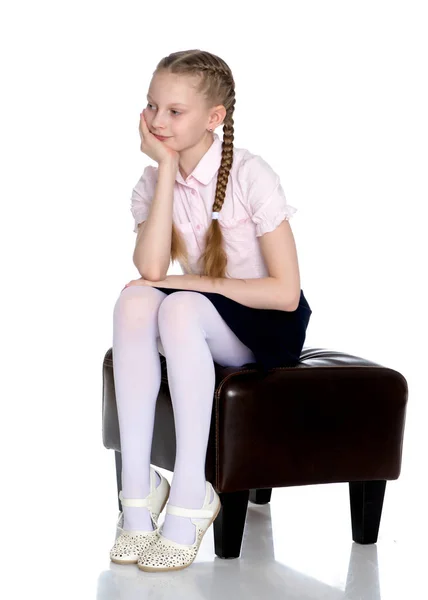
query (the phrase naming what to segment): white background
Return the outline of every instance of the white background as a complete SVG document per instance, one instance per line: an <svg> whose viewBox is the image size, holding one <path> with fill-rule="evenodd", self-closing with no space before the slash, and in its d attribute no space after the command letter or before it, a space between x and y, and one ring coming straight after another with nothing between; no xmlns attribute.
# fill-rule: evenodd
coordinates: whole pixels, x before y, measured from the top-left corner
<svg viewBox="0 0 428 600"><path fill-rule="evenodd" d="M401 372L407 378L409 393L402 476L388 486L382 526L396 540L416 532L411 545L417 561L416 533L426 531L426 305L428 117L426 2L358 1L232 3L220 0L212 4L181 0L157 2L48 1L3 3L0 14L1 91L0 102L2 307L1 311L2 389L2 509L4 532L1 546L2 562L13 584L8 598L23 597L43 585L46 596L95 598L98 574L109 568L109 554L117 511L113 452L104 449L101 436L102 361L112 342L112 309L124 284L140 276L131 261L135 240L130 204L131 191L150 159L139 150L138 122L152 74L160 58L177 50L200 48L221 56L231 68L236 82L235 145L262 156L278 172L289 203L299 209L291 221L298 251L302 286L313 312L304 345L352 353ZM289 490L288 497L324 519L326 509L311 500L314 489ZM347 502L346 489L340 486L340 496L325 502L334 515L339 503ZM309 573L307 566L291 551L286 563ZM398 590L398 583L381 572L385 589ZM313 577L328 579L329 575L312 571Z"/></svg>

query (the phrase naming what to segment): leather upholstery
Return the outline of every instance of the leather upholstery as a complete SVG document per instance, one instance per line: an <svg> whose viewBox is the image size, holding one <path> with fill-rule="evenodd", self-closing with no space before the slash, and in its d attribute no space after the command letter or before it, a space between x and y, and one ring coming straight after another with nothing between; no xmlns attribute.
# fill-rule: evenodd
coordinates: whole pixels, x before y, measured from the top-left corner
<svg viewBox="0 0 428 600"><path fill-rule="evenodd" d="M247 365L243 367L223 367L215 363L216 381L210 434L206 459L206 477L218 492L232 492L243 490L324 483L398 479L401 468L403 438L408 391L406 380L399 372L362 358L341 352L318 348L303 348L298 366L274 368L266 375ZM161 386L157 401L151 459L153 465L173 471L175 459L175 436L173 412L169 392L165 357L160 354L162 377ZM112 348L105 355L103 365L102 432L104 447L120 452L120 442L113 374Z"/></svg>

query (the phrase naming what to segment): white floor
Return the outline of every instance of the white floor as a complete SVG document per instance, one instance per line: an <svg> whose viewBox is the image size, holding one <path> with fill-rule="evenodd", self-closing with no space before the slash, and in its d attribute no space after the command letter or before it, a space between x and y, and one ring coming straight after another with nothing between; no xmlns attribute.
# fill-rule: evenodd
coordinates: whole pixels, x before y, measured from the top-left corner
<svg viewBox="0 0 428 600"><path fill-rule="evenodd" d="M423 438L416 431L422 431L409 410L402 473L398 481L388 481L378 544L363 546L352 542L348 484L336 484L274 489L271 504L265 506L249 505L241 558L225 560L215 557L212 526L207 532L195 562L183 571L164 573L144 573L135 566L123 566L108 562L108 551L114 540L117 513L114 485L113 452L105 450L110 462L110 478L98 481L109 501L108 506L100 507L93 531L85 536L91 547L89 562L84 566L76 560L71 573L80 578L85 571L85 580L81 582L87 597L94 597L98 600L139 600L146 598L237 600L243 598L293 599L402 600L412 588L417 598L426 598L425 577L428 555L426 545L427 536L426 501L424 476L426 455L422 455ZM94 596L87 593L90 578L94 587ZM172 473L162 470L170 481Z"/></svg>
<svg viewBox="0 0 428 600"><path fill-rule="evenodd" d="M161 574L141 572L136 566L124 566L110 563L105 555L108 548L97 545L97 562L104 565L98 575L96 600L156 598L197 599L286 598L290 600L322 599L383 600L401 599L408 594L410 588L419 589L418 598L424 598L424 570L426 566L426 531L421 531L414 515L406 511L406 504L422 512L422 502L415 503L410 499L415 490L404 493L405 477L397 481L388 483L378 544L363 546L352 542L351 535L347 484L338 484L274 490L272 504L263 506L249 505L241 558L224 560L214 556L212 527L206 534L195 562L185 570Z"/></svg>
<svg viewBox="0 0 428 600"><path fill-rule="evenodd" d="M62 370L51 370L51 380L40 369L26 382L28 390L25 419L18 420L19 402L13 405L17 413L14 429L3 431L10 436L3 452L3 488L0 497L4 514L2 542L0 546L1 596L10 600L31 598L83 600L203 599L222 600L261 599L402 600L414 589L413 598L428 598L425 583L428 567L426 469L427 449L426 420L422 418L426 396L422 373L418 369L419 386L409 367L404 369L409 378L409 398L401 477L387 484L378 544L362 546L352 542L348 487L347 483L274 489L271 504L262 506L249 504L241 558L224 560L214 556L213 527L207 531L195 562L184 570L166 573L144 573L136 565L122 566L109 562L109 551L115 540L118 510L113 451L103 447L101 431L100 368L86 389L70 368L75 363L61 355ZM94 363L82 361L81 370L94 371ZM44 391L37 398L30 392L35 389ZM68 372L70 389L63 383ZM172 473L162 470L171 483ZM46 394L42 382L48 382ZM54 386L61 394L54 394Z"/></svg>

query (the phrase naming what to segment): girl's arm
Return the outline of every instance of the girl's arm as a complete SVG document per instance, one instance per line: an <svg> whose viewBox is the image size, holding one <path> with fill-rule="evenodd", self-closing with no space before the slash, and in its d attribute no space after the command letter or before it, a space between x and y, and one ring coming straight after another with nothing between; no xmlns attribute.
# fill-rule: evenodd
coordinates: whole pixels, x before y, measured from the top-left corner
<svg viewBox="0 0 428 600"><path fill-rule="evenodd" d="M296 310L298 305L285 288L282 282L276 277L269 277L250 279L217 278L213 279L206 276L185 274L181 275L168 275L163 281L146 281L145 284L154 287L175 288L196 291L218 293L244 305L253 308L292 311Z"/></svg>
<svg viewBox="0 0 428 600"><path fill-rule="evenodd" d="M284 220L275 230L258 237L263 257L267 267L268 277L247 279L223 278L212 279L208 277L190 274L167 276L163 282L153 282L154 286L187 289L197 291L219 293L246 306L253 308L292 311L297 309L300 299L300 277L296 247L293 234L288 220Z"/></svg>
<svg viewBox="0 0 428 600"><path fill-rule="evenodd" d="M173 160L159 163L157 181L154 195L146 221L140 224L133 256L133 262L141 276L148 280L159 279L166 276L170 263L172 224L172 214L174 183L178 167Z"/></svg>

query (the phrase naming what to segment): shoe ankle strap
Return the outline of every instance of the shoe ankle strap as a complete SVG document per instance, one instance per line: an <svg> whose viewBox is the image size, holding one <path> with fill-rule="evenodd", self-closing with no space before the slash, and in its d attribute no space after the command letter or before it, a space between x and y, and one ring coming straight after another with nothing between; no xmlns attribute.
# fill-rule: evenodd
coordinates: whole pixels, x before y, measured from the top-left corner
<svg viewBox="0 0 428 600"><path fill-rule="evenodd" d="M167 504L166 507L166 512L173 515L186 517L193 518L212 518L213 514L213 510L203 509L189 509Z"/></svg>
<svg viewBox="0 0 428 600"><path fill-rule="evenodd" d="M134 499L126 498L128 499L123 498L122 490L121 492L120 490L119 496L122 506L133 507L149 507L151 500L150 495L143 499Z"/></svg>
<svg viewBox="0 0 428 600"><path fill-rule="evenodd" d="M212 518L213 514L213 509L201 508L200 509L186 508L181 507L167 503L166 508L166 512L173 515L186 517L191 518ZM211 491L215 494L214 490L210 482L206 481L206 493L204 503L204 507L209 502Z"/></svg>

